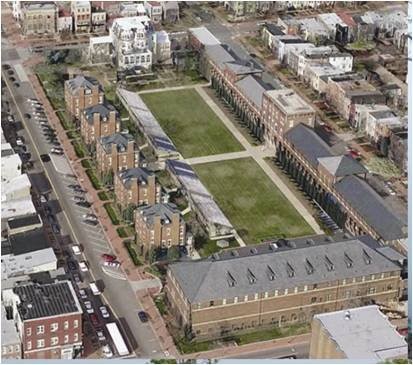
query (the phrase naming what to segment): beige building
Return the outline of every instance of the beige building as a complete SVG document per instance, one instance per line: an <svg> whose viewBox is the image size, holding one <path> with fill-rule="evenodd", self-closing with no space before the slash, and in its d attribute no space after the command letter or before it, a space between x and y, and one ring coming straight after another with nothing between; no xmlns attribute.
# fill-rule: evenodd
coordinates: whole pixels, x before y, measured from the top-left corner
<svg viewBox="0 0 413 365"><path fill-rule="evenodd" d="M54 2L24 2L22 5L21 14L21 18L23 34L26 35L53 34L57 32L57 26L58 8Z"/></svg>
<svg viewBox="0 0 413 365"><path fill-rule="evenodd" d="M118 113L112 105L107 103L102 104L98 104L94 106L85 108L81 116L81 122L80 129L84 142L88 145L95 144L99 138L111 135L119 130L120 122Z"/></svg>
<svg viewBox="0 0 413 365"><path fill-rule="evenodd" d="M130 206L153 205L160 202L161 186L157 183L155 175L143 168L128 168L130 169L119 171L115 176L114 184L116 200L122 210L123 210Z"/></svg>
<svg viewBox="0 0 413 365"><path fill-rule="evenodd" d="M91 29L91 13L92 15L91 5L90 1L71 1L71 10L74 21L74 31L77 33L89 33Z"/></svg>
<svg viewBox="0 0 413 365"><path fill-rule="evenodd" d="M181 216L180 212L175 205L168 203L166 204L157 204L150 206L141 207L135 210L135 228L137 236L137 243L141 248L143 253L147 253L152 248L169 248L173 246L184 245L186 231L185 226L185 222Z"/></svg>
<svg viewBox="0 0 413 365"><path fill-rule="evenodd" d="M262 121L264 125L265 131L264 137L266 142L271 145L275 145L277 140L279 140L284 134L286 132L300 123L313 127L315 120L315 110L291 89L282 88L284 89L270 90L264 93L262 101L262 107L261 111L262 115Z"/></svg>
<svg viewBox="0 0 413 365"><path fill-rule="evenodd" d="M382 313L377 305L372 305L363 307L329 313L315 315L312 324L312 330L310 348L310 359L346 359L362 361L371 361L374 363L383 363L397 359L407 359L407 343L403 337L396 330L395 326L391 324L388 318Z"/></svg>
<svg viewBox="0 0 413 365"><path fill-rule="evenodd" d="M197 340L214 339L239 333L286 326L301 323L309 323L316 314L329 312L362 306L373 302L386 304L397 303L402 285L400 265L378 251L380 246L366 236L356 238L315 236L291 241L281 239L276 243L255 246L223 251L201 261L187 261L169 265L167 276L166 293L171 313L175 316L177 328L190 330Z"/></svg>
<svg viewBox="0 0 413 365"><path fill-rule="evenodd" d="M110 172L116 173L119 171L138 167L139 161L139 150L137 149L135 141L131 135L126 133L117 133L100 138L97 143L96 150L96 158L98 170L102 174L106 174Z"/></svg>
<svg viewBox="0 0 413 365"><path fill-rule="evenodd" d="M84 109L93 106L104 103L104 95L103 88L96 79L88 76L79 75L66 81L65 82L65 98L66 110L71 117L76 120L80 120L81 115Z"/></svg>

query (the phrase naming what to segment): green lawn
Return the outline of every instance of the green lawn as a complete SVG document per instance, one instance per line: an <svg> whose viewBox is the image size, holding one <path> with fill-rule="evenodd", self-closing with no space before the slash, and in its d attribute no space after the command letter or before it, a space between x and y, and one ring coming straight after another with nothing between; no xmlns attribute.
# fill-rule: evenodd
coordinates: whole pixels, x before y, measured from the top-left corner
<svg viewBox="0 0 413 365"><path fill-rule="evenodd" d="M298 237L313 234L314 232L301 216L252 158L247 158L196 165L192 165L207 188L214 197L221 208L245 242L249 244L255 244L265 239L277 237Z"/></svg>
<svg viewBox="0 0 413 365"><path fill-rule="evenodd" d="M173 141L180 153L186 158L240 151L244 149L243 148L214 112L203 100L196 90L190 89L186 90L168 91L154 93L140 94L144 101L158 120L164 130Z"/></svg>

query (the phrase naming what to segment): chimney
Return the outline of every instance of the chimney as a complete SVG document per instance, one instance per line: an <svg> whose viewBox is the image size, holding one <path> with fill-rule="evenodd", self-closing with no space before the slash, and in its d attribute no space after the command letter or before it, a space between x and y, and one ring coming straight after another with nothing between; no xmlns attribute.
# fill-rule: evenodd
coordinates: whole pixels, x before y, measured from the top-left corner
<svg viewBox="0 0 413 365"><path fill-rule="evenodd" d="M351 314L349 310L345 312L345 320L351 320Z"/></svg>

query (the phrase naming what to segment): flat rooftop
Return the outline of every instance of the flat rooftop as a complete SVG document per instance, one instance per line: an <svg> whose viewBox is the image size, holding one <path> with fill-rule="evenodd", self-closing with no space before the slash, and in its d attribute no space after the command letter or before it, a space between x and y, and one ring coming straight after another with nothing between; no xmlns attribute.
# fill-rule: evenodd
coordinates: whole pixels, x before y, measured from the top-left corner
<svg viewBox="0 0 413 365"><path fill-rule="evenodd" d="M189 32L203 45L205 46L210 45L218 45L222 43L205 27L199 27L197 28L189 28Z"/></svg>
<svg viewBox="0 0 413 365"><path fill-rule="evenodd" d="M315 110L296 93L291 89L284 88L286 89L272 90L266 91L266 94L275 102L278 107L288 115L293 114L315 113Z"/></svg>
<svg viewBox="0 0 413 365"><path fill-rule="evenodd" d="M390 323L388 319L379 309L378 305L371 305L363 307L329 313L315 315L313 320L318 320L336 343L338 348L345 354L348 359L372 360L380 363L386 360L397 358L407 358L407 344L402 335L397 332L395 327Z"/></svg>

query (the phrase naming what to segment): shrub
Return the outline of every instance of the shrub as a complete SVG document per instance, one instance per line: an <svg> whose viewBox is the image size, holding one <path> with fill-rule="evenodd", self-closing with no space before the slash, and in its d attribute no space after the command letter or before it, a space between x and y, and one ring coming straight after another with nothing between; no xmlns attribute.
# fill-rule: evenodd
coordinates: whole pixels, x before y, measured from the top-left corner
<svg viewBox="0 0 413 365"><path fill-rule="evenodd" d="M141 266L142 264L142 262L140 261L137 253L133 246L133 243L130 241L124 241L124 243L133 262L136 266Z"/></svg>
<svg viewBox="0 0 413 365"><path fill-rule="evenodd" d="M93 186L96 190L98 190L102 188L102 185L100 181L96 175L93 169L87 169L86 172Z"/></svg>
<svg viewBox="0 0 413 365"><path fill-rule="evenodd" d="M104 206L111 220L114 225L119 225L120 223L117 215L112 205L110 204L105 204Z"/></svg>

